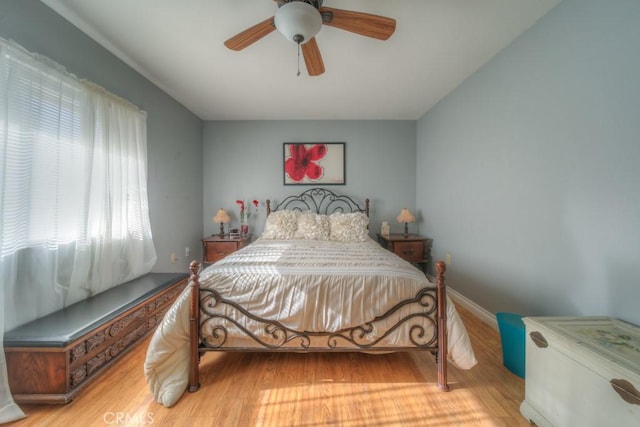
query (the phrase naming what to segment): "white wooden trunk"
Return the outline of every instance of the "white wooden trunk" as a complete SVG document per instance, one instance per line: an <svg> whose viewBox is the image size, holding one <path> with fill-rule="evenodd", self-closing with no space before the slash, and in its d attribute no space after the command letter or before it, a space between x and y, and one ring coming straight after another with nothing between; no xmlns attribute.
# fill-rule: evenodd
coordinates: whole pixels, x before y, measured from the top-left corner
<svg viewBox="0 0 640 427"><path fill-rule="evenodd" d="M526 337L526 354L525 399L521 404L520 411L524 417L539 426L582 426L640 426L640 327L611 318L599 317L525 317Z"/></svg>

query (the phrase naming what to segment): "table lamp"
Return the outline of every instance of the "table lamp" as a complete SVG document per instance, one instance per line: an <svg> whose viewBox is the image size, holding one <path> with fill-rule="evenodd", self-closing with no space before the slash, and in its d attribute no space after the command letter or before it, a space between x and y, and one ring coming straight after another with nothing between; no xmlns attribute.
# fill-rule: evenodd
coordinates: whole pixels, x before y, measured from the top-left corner
<svg viewBox="0 0 640 427"><path fill-rule="evenodd" d="M411 223L415 221L415 217L408 208L403 208L400 213L397 217L397 221L401 223L404 223L404 236L406 237L409 235L408 230L408 223Z"/></svg>
<svg viewBox="0 0 640 427"><path fill-rule="evenodd" d="M230 217L227 212L223 209L219 209L216 214L213 218L213 222L215 223L219 223L220 225L220 230L219 235L220 237L224 237L224 224L230 222Z"/></svg>

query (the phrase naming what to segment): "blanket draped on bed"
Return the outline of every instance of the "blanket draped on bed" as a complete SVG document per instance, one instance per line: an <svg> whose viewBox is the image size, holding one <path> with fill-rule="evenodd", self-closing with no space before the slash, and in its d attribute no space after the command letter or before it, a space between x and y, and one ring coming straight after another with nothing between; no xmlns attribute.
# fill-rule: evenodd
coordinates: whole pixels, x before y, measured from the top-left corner
<svg viewBox="0 0 640 427"><path fill-rule="evenodd" d="M259 240L205 269L200 275L201 287L214 289L224 298L230 299L262 318L279 322L286 327L299 331L319 332L339 330L365 324L390 309L401 300L414 296L423 288L433 286L421 271L371 240L355 243L309 240ZM148 349L144 368L147 381L156 401L166 406L172 406L184 392L188 381L189 355L189 301L191 289L187 288L170 309L155 332ZM447 301L448 359L456 368L469 369L477 363L464 326L452 303ZM376 324L362 340L366 342L380 339L386 329L410 313L402 307L382 323ZM402 325L399 330L382 341L384 348L413 347L407 338L409 325ZM239 334L233 324L228 324L229 333L224 346L257 347L255 341ZM246 317L232 309L224 308L224 314L244 325ZM433 328L433 324L425 322L425 329Z"/></svg>

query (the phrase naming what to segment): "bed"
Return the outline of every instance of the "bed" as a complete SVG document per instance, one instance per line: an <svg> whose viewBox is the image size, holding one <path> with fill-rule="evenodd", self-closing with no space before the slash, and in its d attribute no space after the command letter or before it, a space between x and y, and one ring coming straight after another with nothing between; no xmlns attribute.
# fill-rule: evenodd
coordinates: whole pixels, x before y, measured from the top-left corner
<svg viewBox="0 0 640 427"><path fill-rule="evenodd" d="M460 369L469 369L477 363L462 321L446 295L444 262L436 263L437 276L433 278L370 239L368 230L369 202L367 198L363 207L352 199L321 188L312 188L298 195L288 197L273 206L267 200L267 216L264 231L257 240L204 269L198 261L191 262L189 285L166 314L151 340L145 362L145 376L156 401L166 406L172 406L186 390L194 393L199 387L199 361L207 351L334 352L341 351L379 352L426 351L434 355L437 368L437 388L447 392L447 361Z"/></svg>

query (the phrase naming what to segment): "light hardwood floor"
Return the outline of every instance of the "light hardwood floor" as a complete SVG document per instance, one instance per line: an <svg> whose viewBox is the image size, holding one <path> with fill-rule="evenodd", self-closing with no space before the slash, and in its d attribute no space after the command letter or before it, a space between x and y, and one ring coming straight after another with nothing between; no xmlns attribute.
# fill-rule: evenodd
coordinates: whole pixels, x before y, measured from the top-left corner
<svg viewBox="0 0 640 427"><path fill-rule="evenodd" d="M519 406L524 396L524 381L503 367L499 333L462 307L458 307L471 339L479 364L469 371L449 369L450 393L440 392L436 386L437 372L431 355L416 352L373 355L354 353L312 354L252 353L207 353L201 361L201 389L195 393L185 393L175 406L167 408L155 403L147 387L142 368L149 339L143 342L126 355L68 405L21 405L28 418L7 425L19 427L28 426L109 426L132 425L183 426L421 426L529 426L519 412Z"/></svg>

